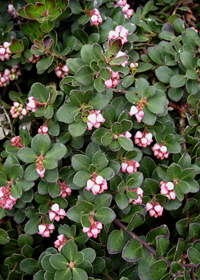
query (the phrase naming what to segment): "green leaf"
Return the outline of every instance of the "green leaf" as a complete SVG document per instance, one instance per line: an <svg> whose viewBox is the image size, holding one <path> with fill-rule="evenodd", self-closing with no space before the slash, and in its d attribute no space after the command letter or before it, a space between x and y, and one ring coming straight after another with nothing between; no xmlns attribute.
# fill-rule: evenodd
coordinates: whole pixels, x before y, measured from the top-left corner
<svg viewBox="0 0 200 280"><path fill-rule="evenodd" d="M187 252L188 257L190 261L196 265L199 265L200 261L200 252L196 249L192 247L190 247Z"/></svg>
<svg viewBox="0 0 200 280"><path fill-rule="evenodd" d="M32 96L38 101L42 103L46 103L49 96L48 90L47 92L45 86L40 83L34 83L31 87L30 91L28 95L28 96Z"/></svg>
<svg viewBox="0 0 200 280"><path fill-rule="evenodd" d="M94 81L94 85L95 89L99 92L101 92L105 91L105 85L103 79L99 77L100 78L95 79Z"/></svg>
<svg viewBox="0 0 200 280"><path fill-rule="evenodd" d="M164 93L165 92L163 92L159 90L157 90L153 97L149 98L147 103L147 107L149 110L150 111L155 114L159 114L163 113L165 108L164 105L166 105L167 102L166 97Z"/></svg>
<svg viewBox="0 0 200 280"><path fill-rule="evenodd" d="M83 66L75 73L75 77L78 82L84 85L89 85L93 82L93 78L94 74L92 69L88 66Z"/></svg>
<svg viewBox="0 0 200 280"><path fill-rule="evenodd" d="M42 73L51 66L52 62L53 62L54 58L53 56L50 56L46 57L42 59L37 62L36 67L39 71L40 70L40 74ZM42 72L41 71L42 69L44 71Z"/></svg>
<svg viewBox="0 0 200 280"><path fill-rule="evenodd" d="M98 175L102 176L105 180L110 180L115 174L114 170L112 168L108 167L106 167L106 168L100 171L99 171Z"/></svg>
<svg viewBox="0 0 200 280"><path fill-rule="evenodd" d="M12 185L11 190L11 195L15 198L20 198L22 194L22 188L18 185Z"/></svg>
<svg viewBox="0 0 200 280"><path fill-rule="evenodd" d="M95 199L94 205L96 210L102 207L109 207L110 205L112 200L112 196L109 194L101 194L100 196Z"/></svg>
<svg viewBox="0 0 200 280"><path fill-rule="evenodd" d="M157 193L160 188L159 183L156 181L152 179L148 178L146 180L145 178L144 185L144 195L153 195Z"/></svg>
<svg viewBox="0 0 200 280"><path fill-rule="evenodd" d="M120 39L115 39L112 43L109 50L108 55L108 57L112 57L116 55L121 49L123 45L122 42L123 41L119 38Z"/></svg>
<svg viewBox="0 0 200 280"><path fill-rule="evenodd" d="M157 251L156 256L159 257L163 255L164 255L164 254L166 251L170 243L169 239L165 236L159 235L161 236L157 236L156 239L156 245Z"/></svg>
<svg viewBox="0 0 200 280"><path fill-rule="evenodd" d="M187 69L186 73L186 77L189 79L193 80L197 80L199 76L198 72L195 70L191 69Z"/></svg>
<svg viewBox="0 0 200 280"><path fill-rule="evenodd" d="M52 169L56 168L58 164L56 159L52 158L47 158L43 161L43 165L45 169Z"/></svg>
<svg viewBox="0 0 200 280"><path fill-rule="evenodd" d="M116 216L114 211L111 209L106 207L102 207L98 209L95 215L96 219L103 224L107 224L111 222L115 219Z"/></svg>
<svg viewBox="0 0 200 280"><path fill-rule="evenodd" d="M129 76L125 76L122 80L122 86L125 88L127 88L132 85L134 81L134 77L131 75L127 75Z"/></svg>
<svg viewBox="0 0 200 280"><path fill-rule="evenodd" d="M33 217L35 218L32 218L26 223L25 228L25 232L28 234L32 235L38 233L39 229L38 231L38 227L41 223L40 219L37 217Z"/></svg>
<svg viewBox="0 0 200 280"><path fill-rule="evenodd" d="M75 171L79 171L81 170L85 171L89 171L89 167L91 162L89 158L85 155L79 154L72 156L72 165L75 170Z"/></svg>
<svg viewBox="0 0 200 280"><path fill-rule="evenodd" d="M65 258L69 261L73 261L74 259L74 257L77 252L77 246L75 242L71 240L70 240L62 247L61 251L62 255L64 255Z"/></svg>
<svg viewBox="0 0 200 280"><path fill-rule="evenodd" d="M73 279L71 278L72 276L70 268L67 268L63 269L56 271L55 276L53 274L54 278L51 280L55 279L53 280L69 280Z"/></svg>
<svg viewBox="0 0 200 280"><path fill-rule="evenodd" d="M80 201L79 203L78 201L77 208L80 213L88 213L93 211L94 209L94 205L91 203L84 201Z"/></svg>
<svg viewBox="0 0 200 280"><path fill-rule="evenodd" d="M116 202L118 207L123 210L124 209L129 205L129 200L126 194L124 193L117 193L115 199Z"/></svg>
<svg viewBox="0 0 200 280"><path fill-rule="evenodd" d="M52 256L51 255L50 261L51 265L56 269L58 270L63 269L67 266L68 262L65 257L61 254L57 253L59 254L56 254Z"/></svg>
<svg viewBox="0 0 200 280"><path fill-rule="evenodd" d="M162 64L162 56L159 50L154 47L149 47L148 49L148 53L150 57L153 61L159 65Z"/></svg>
<svg viewBox="0 0 200 280"><path fill-rule="evenodd" d="M184 75L176 74L178 75L174 75L170 80L170 86L176 88L177 88L181 87L185 85L187 81L187 79Z"/></svg>
<svg viewBox="0 0 200 280"><path fill-rule="evenodd" d="M18 157L23 161L27 163L30 163L34 162L37 158L37 156L34 151L31 148L25 147L21 149L20 149L18 153Z"/></svg>
<svg viewBox="0 0 200 280"><path fill-rule="evenodd" d="M159 260L157 261L151 265L150 270L151 275L154 280L160 280L162 276L163 276L166 271L168 266L166 261L164 260Z"/></svg>
<svg viewBox="0 0 200 280"><path fill-rule="evenodd" d="M5 230L1 229L0 230L0 244L3 245L9 242L10 240L10 238L8 234Z"/></svg>
<svg viewBox="0 0 200 280"><path fill-rule="evenodd" d="M55 145L54 143L46 153L45 156L45 158L50 159L48 158L53 158L59 160L63 157L65 156L67 150L65 146L63 144L59 143L55 143Z"/></svg>
<svg viewBox="0 0 200 280"><path fill-rule="evenodd" d="M104 80L108 80L111 79L111 75L110 71L106 68L101 68L99 72L100 77Z"/></svg>
<svg viewBox="0 0 200 280"><path fill-rule="evenodd" d="M63 104L65 105L61 106L57 112L57 117L59 121L66 123L69 123L67 124L74 122L74 118L77 113L79 112L79 108L78 107L71 104Z"/></svg>
<svg viewBox="0 0 200 280"><path fill-rule="evenodd" d="M67 213L67 216L70 220L80 223L80 219L82 215L78 210L77 207L73 207L69 209Z"/></svg>
<svg viewBox="0 0 200 280"><path fill-rule="evenodd" d="M173 70L166 66L162 66L158 67L155 71L157 77L161 82L165 83L169 83L171 78L175 75L174 74Z"/></svg>
<svg viewBox="0 0 200 280"><path fill-rule="evenodd" d="M31 147L32 149L38 156L45 153L50 147L51 145L51 141L48 135L44 135L38 134L32 139L31 143Z"/></svg>
<svg viewBox="0 0 200 280"><path fill-rule="evenodd" d="M122 252L122 257L125 261L129 262L133 262L142 257L143 251L143 247L141 243L137 240L136 239L132 239L128 241L124 248Z"/></svg>
<svg viewBox="0 0 200 280"><path fill-rule="evenodd" d="M181 167L177 164L176 163L172 163L168 169L167 170L167 174L170 178L175 179L177 179L180 175L182 171Z"/></svg>
<svg viewBox="0 0 200 280"><path fill-rule="evenodd" d="M108 163L108 161L105 155L102 151L98 151L93 155L92 160L92 165L93 163L96 167L97 169L97 173L98 172L107 167Z"/></svg>
<svg viewBox="0 0 200 280"><path fill-rule="evenodd" d="M36 170L36 164L34 163L30 165L26 168L25 173L25 180L28 181L36 181L34 180L38 179L39 175Z"/></svg>
<svg viewBox="0 0 200 280"><path fill-rule="evenodd" d="M78 137L84 134L87 128L87 123L86 123L82 120L79 122L75 123L71 123L68 128L69 130L69 134L70 132L71 136L76 137Z"/></svg>
<svg viewBox="0 0 200 280"><path fill-rule="evenodd" d="M90 64L91 61L97 60L93 52L93 46L91 45L85 44L81 49L81 56L86 63L89 64Z"/></svg>
<svg viewBox="0 0 200 280"><path fill-rule="evenodd" d="M196 65L195 60L193 56L190 52L182 52L180 55L180 60L187 70L188 69L194 70L194 68Z"/></svg>
<svg viewBox="0 0 200 280"><path fill-rule="evenodd" d="M79 268L74 268L72 272L73 278L73 280L81 280L79 279L83 280L87 280L88 279L88 275L87 274L83 269Z"/></svg>
<svg viewBox="0 0 200 280"><path fill-rule="evenodd" d="M109 236L107 246L109 254L117 254L122 251L125 245L124 235L122 230L113 230Z"/></svg>
<svg viewBox="0 0 200 280"><path fill-rule="evenodd" d="M87 182L87 179L88 181L91 177L90 173L85 171L78 171L75 175L73 179L73 183L79 187L83 187L86 186Z"/></svg>
<svg viewBox="0 0 200 280"><path fill-rule="evenodd" d="M36 260L31 258L29 258L22 260L20 263L20 269L26 273L31 274L33 273L38 266L38 264Z"/></svg>
<svg viewBox="0 0 200 280"><path fill-rule="evenodd" d="M0 186L7 186L8 182L7 184L7 179L4 173L0 171Z"/></svg>
<svg viewBox="0 0 200 280"><path fill-rule="evenodd" d="M139 96L141 98L145 97L145 93L149 86L149 84L146 79L142 78L141 78L137 80L136 85L136 89Z"/></svg>
<svg viewBox="0 0 200 280"><path fill-rule="evenodd" d="M133 150L133 144L132 140L122 136L119 136L117 140L121 146L124 150L129 151Z"/></svg>
<svg viewBox="0 0 200 280"><path fill-rule="evenodd" d="M54 21L46 20L47 21L43 21L41 24L41 28L42 30L43 31L47 33L49 32L53 29L54 25Z"/></svg>

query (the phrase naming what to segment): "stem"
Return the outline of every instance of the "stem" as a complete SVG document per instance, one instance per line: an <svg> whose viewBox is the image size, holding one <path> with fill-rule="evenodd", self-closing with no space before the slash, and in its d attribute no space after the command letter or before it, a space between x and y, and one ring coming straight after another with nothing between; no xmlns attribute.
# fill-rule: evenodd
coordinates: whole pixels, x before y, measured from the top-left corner
<svg viewBox="0 0 200 280"><path fill-rule="evenodd" d="M104 274L109 280L113 280L107 273L105 274Z"/></svg>

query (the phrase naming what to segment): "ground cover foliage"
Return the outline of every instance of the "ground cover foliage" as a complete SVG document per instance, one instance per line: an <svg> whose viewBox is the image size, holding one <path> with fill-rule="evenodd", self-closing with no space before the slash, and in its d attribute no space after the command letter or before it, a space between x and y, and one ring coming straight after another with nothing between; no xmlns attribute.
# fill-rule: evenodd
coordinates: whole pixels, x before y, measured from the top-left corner
<svg viewBox="0 0 200 280"><path fill-rule="evenodd" d="M163 0L133 2L102 0L89 1L85 0L15 0L0 2L0 77L1 97L0 120L1 161L0 168L0 254L0 279L68 280L103 279L137 280L200 279L200 196L199 192L200 168L199 91L200 43L198 17L200 13L200 7L193 1Z"/></svg>

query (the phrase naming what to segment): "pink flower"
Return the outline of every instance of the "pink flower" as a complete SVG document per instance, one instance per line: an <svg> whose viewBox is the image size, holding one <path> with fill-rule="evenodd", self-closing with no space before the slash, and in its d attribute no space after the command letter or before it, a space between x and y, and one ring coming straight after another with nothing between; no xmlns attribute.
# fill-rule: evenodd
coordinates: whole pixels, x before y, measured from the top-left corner
<svg viewBox="0 0 200 280"><path fill-rule="evenodd" d="M89 238L93 236L94 238L98 238L97 237L100 232L102 228L102 224L100 222L94 221L93 221L91 226L90 228L84 227L83 228L83 232L86 233L86 231Z"/></svg>
<svg viewBox="0 0 200 280"><path fill-rule="evenodd" d="M28 63L33 63L33 64L37 63L40 59L40 55L31 54L33 55L29 58L27 60Z"/></svg>
<svg viewBox="0 0 200 280"><path fill-rule="evenodd" d="M99 13L98 9L94 8L96 9L94 9L91 11L87 11L87 12L90 16L90 25L93 26L93 25L97 26L103 22L102 17L101 19L100 11Z"/></svg>
<svg viewBox="0 0 200 280"><path fill-rule="evenodd" d="M59 250L57 251L60 252L62 247L63 247L68 240L66 238L63 234L59 235L56 237L58 238L54 243L55 247Z"/></svg>
<svg viewBox="0 0 200 280"><path fill-rule="evenodd" d="M151 217L155 216L153 217L157 218L158 216L162 216L163 211L163 207L157 202L156 201L156 200L155 200L150 203L149 201L146 205L146 210L149 211L150 218Z"/></svg>
<svg viewBox="0 0 200 280"><path fill-rule="evenodd" d="M67 188L66 181L64 182L60 182L59 180L57 181L60 186L61 190L60 196L61 195L64 199L67 195L70 196L72 191L68 186Z"/></svg>
<svg viewBox="0 0 200 280"><path fill-rule="evenodd" d="M143 132L139 131L138 130L134 137L135 139L135 144L136 144L140 147L144 147L144 148L148 145L149 145L153 142L152 138L152 134L151 133L147 133L147 131Z"/></svg>
<svg viewBox="0 0 200 280"><path fill-rule="evenodd" d="M119 134L119 136L126 137L127 139L131 139L132 135L131 133L127 131L128 132L122 133L124 134Z"/></svg>
<svg viewBox="0 0 200 280"><path fill-rule="evenodd" d="M133 105L130 110L129 114L130 116L134 115L136 118L138 123L140 123L144 115L144 112L143 111L138 109L139 108Z"/></svg>
<svg viewBox="0 0 200 280"><path fill-rule="evenodd" d="M119 72L113 72L110 68L106 68L110 71L111 75L111 79L107 80L104 80L104 82L106 86L108 89L112 87L115 88L119 83Z"/></svg>
<svg viewBox="0 0 200 280"><path fill-rule="evenodd" d="M86 117L87 119L87 128L88 130L92 130L93 125L95 128L99 128L101 124L105 122L105 120L100 112L101 112L100 110L96 111L98 110L92 110L88 113L90 114Z"/></svg>
<svg viewBox="0 0 200 280"><path fill-rule="evenodd" d="M125 160L121 165L122 170L120 171L124 173L127 172L130 174L134 172L137 172L137 168L141 165L139 163L133 160Z"/></svg>
<svg viewBox="0 0 200 280"><path fill-rule="evenodd" d="M69 70L66 64L62 66L60 65L59 65L53 70L55 70L55 74L58 76L56 77L63 78L68 75L69 71Z"/></svg>
<svg viewBox="0 0 200 280"><path fill-rule="evenodd" d="M50 237L50 235L53 231L55 228L53 224L48 224L43 221L42 224L41 223L38 227L39 232L37 233L41 235L44 237Z"/></svg>
<svg viewBox="0 0 200 280"><path fill-rule="evenodd" d="M195 27L191 27L191 29L192 29L198 33L198 31L199 30L195 29Z"/></svg>
<svg viewBox="0 0 200 280"><path fill-rule="evenodd" d="M43 125L39 127L38 132L39 134L43 135L48 134L48 126L47 125Z"/></svg>
<svg viewBox="0 0 200 280"><path fill-rule="evenodd" d="M20 136L16 136L12 138L11 141L12 145L20 148L23 147L24 147L23 142L22 144L21 137Z"/></svg>
<svg viewBox="0 0 200 280"><path fill-rule="evenodd" d="M101 176L99 176L93 175L93 178L88 180L87 183L86 190L90 191L91 190L95 196L98 192L100 194L104 192L104 190L107 190L108 189L107 185L107 181Z"/></svg>
<svg viewBox="0 0 200 280"><path fill-rule="evenodd" d="M143 191L140 187L137 188L133 190L131 189L128 190L131 191L136 192L138 194L138 198L137 199L133 199L129 198L129 203L137 204L141 204L142 203Z"/></svg>
<svg viewBox="0 0 200 280"><path fill-rule="evenodd" d="M43 162L45 158L44 159L43 154L41 154L41 155L37 157L36 164L37 168L36 170L38 174L39 174L41 178L44 177L45 171L45 169L43 165Z"/></svg>
<svg viewBox="0 0 200 280"><path fill-rule="evenodd" d="M14 17L12 18L17 18L19 15L17 11L17 9L16 11L12 4L9 4L8 7L8 13L9 13Z"/></svg>
<svg viewBox="0 0 200 280"><path fill-rule="evenodd" d="M60 219L64 219L64 218L66 215L66 213L64 209L60 209L59 206L59 205L60 204L56 203L52 205L49 212L49 218L51 222L54 218L58 223L60 220Z"/></svg>
<svg viewBox="0 0 200 280"><path fill-rule="evenodd" d="M174 191L174 184L171 182L165 183L167 182L161 181L160 184L160 189L161 189L160 193L163 195L164 195L170 200L172 199L173 201L176 197L176 195Z"/></svg>
<svg viewBox="0 0 200 280"><path fill-rule="evenodd" d="M27 113L26 109L24 109L22 104L17 102L13 102L13 106L11 107L10 112L12 116L12 118L17 118L19 115L19 117L21 120L23 116L27 114Z"/></svg>
<svg viewBox="0 0 200 280"><path fill-rule="evenodd" d="M119 6L121 7L124 14L125 18L129 18L128 19L132 16L133 12L133 9L130 9L130 5L126 3L128 2L125 0L120 0L116 2L118 3L113 6L115 7Z"/></svg>
<svg viewBox="0 0 200 280"><path fill-rule="evenodd" d="M4 186L0 187L0 207L4 209L7 209L12 210L14 205L15 203L16 205L17 199L12 197L11 193L12 179L10 182L9 180L7 186Z"/></svg>
<svg viewBox="0 0 200 280"><path fill-rule="evenodd" d="M7 60L9 60L12 54L12 53L9 48L9 46L12 44L8 42L4 42L3 44L4 45L0 47L0 60L3 61L6 59Z"/></svg>
<svg viewBox="0 0 200 280"><path fill-rule="evenodd" d="M122 44L124 44L128 41L127 37L129 33L129 30L125 28L122 26L117 26L114 31L110 31L108 37L109 41L110 39L114 39L118 38L122 40Z"/></svg>
<svg viewBox="0 0 200 280"><path fill-rule="evenodd" d="M36 98L32 97L28 97L28 101L29 101L26 105L26 109L31 111L34 112L40 107L41 103L34 99Z"/></svg>
<svg viewBox="0 0 200 280"><path fill-rule="evenodd" d="M153 153L154 151L154 156L157 156L157 158L163 160L164 158L168 158L169 156L169 152L167 152L167 147L163 145L165 144L160 145L157 143L152 147Z"/></svg>

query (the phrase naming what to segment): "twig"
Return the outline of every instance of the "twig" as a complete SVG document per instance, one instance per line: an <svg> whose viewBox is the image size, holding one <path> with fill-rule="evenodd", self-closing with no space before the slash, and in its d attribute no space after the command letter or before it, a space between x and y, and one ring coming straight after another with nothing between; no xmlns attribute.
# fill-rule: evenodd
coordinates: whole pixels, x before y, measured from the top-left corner
<svg viewBox="0 0 200 280"><path fill-rule="evenodd" d="M19 92L19 93L23 94L23 93L20 87L17 82L14 82L14 84L17 88Z"/></svg>
<svg viewBox="0 0 200 280"><path fill-rule="evenodd" d="M7 119L10 127L11 133L11 135L14 134L14 130L13 125L11 121L10 117L4 107L4 105L2 105L1 108L2 108Z"/></svg>

